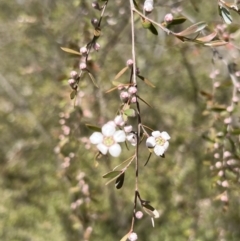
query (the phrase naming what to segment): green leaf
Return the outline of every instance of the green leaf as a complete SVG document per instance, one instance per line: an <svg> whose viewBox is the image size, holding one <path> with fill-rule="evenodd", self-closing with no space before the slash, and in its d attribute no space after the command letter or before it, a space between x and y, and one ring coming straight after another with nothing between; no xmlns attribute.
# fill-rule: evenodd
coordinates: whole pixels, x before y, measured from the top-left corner
<svg viewBox="0 0 240 241"><path fill-rule="evenodd" d="M210 106L210 110L218 112L226 111L226 106L222 105L215 105L211 107Z"/></svg>
<svg viewBox="0 0 240 241"><path fill-rule="evenodd" d="M121 189L122 185L123 187L124 182L125 172L124 172L116 179L115 186L117 189Z"/></svg>
<svg viewBox="0 0 240 241"><path fill-rule="evenodd" d="M72 49L67 48L63 47L61 47L62 50L69 53L74 54L81 55L81 53Z"/></svg>
<svg viewBox="0 0 240 241"><path fill-rule="evenodd" d="M192 25L186 29L179 33L173 33L174 35L179 36L187 36L192 34L197 33L204 29L207 25L205 22L199 22L197 23L193 25Z"/></svg>
<svg viewBox="0 0 240 241"><path fill-rule="evenodd" d="M88 129L98 132L101 132L101 128L90 124L85 124Z"/></svg>
<svg viewBox="0 0 240 241"><path fill-rule="evenodd" d="M152 25L148 28L151 32L152 33L155 35L158 35L158 31L157 30L153 24L150 24Z"/></svg>
<svg viewBox="0 0 240 241"><path fill-rule="evenodd" d="M180 17L178 18L174 18L168 25L167 23L167 27L171 27L172 25L176 25L184 23L187 19L184 17Z"/></svg>
<svg viewBox="0 0 240 241"><path fill-rule="evenodd" d="M136 115L136 111L133 109L127 109L126 111L125 109L123 113L127 116L130 117L135 117Z"/></svg>
<svg viewBox="0 0 240 241"><path fill-rule="evenodd" d="M103 178L113 178L119 176L120 173L121 175L122 171L112 171L110 172L109 172L103 175Z"/></svg>
<svg viewBox="0 0 240 241"><path fill-rule="evenodd" d="M73 90L70 94L70 98L73 99L74 99L77 94L77 90Z"/></svg>
<svg viewBox="0 0 240 241"><path fill-rule="evenodd" d="M143 28L148 29L151 27L151 22L143 18L142 17L142 21L141 21Z"/></svg>
<svg viewBox="0 0 240 241"><path fill-rule="evenodd" d="M219 13L220 15L223 19L226 24L231 24L233 20L232 21L232 17L228 9L222 6L219 6Z"/></svg>
<svg viewBox="0 0 240 241"><path fill-rule="evenodd" d="M119 241L126 241L128 239L129 233L128 233Z"/></svg>
<svg viewBox="0 0 240 241"><path fill-rule="evenodd" d="M236 135L240 135L240 129L233 129L231 132L231 134Z"/></svg>
<svg viewBox="0 0 240 241"><path fill-rule="evenodd" d="M114 80L118 79L120 76L124 74L129 67L127 67L129 66L125 67L120 71L118 73L114 78Z"/></svg>
<svg viewBox="0 0 240 241"><path fill-rule="evenodd" d="M88 74L91 80L96 87L99 88L94 77L93 76L89 71Z"/></svg>

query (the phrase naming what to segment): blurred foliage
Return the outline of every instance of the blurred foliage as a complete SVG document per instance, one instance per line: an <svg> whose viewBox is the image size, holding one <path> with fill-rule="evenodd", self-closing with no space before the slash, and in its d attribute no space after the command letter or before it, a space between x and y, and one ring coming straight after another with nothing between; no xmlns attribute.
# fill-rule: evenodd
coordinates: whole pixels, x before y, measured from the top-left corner
<svg viewBox="0 0 240 241"><path fill-rule="evenodd" d="M120 103L117 92L104 93L112 87L111 82L116 74L126 65L126 60L130 58L131 45L128 1L109 1L103 21L102 35L99 39L100 50L92 53L88 64L100 88L96 88L88 77L82 82L75 104L70 98L71 90L67 83L71 69L78 70L78 58L62 51L59 47L66 47L78 50L92 39L93 31L90 18L99 17L99 12L91 7L91 1L77 0L68 1L60 0L0 0L0 101L0 157L1 172L0 181L1 194L0 207L0 240L5 241L33 241L119 240L127 231L130 225L134 193L134 167L127 171L123 188L117 191L112 184L105 186L105 180L102 176L131 155L134 149L126 150L119 159L104 157L98 160L98 166L94 160L96 149L90 146L88 138L93 132L85 127L86 123L100 126L115 116ZM225 142L215 136L226 128L222 121L227 117L227 112L213 111L212 90L214 81L220 83L220 87L215 89L214 97L216 104L230 105L232 91L231 80L226 63L234 62L239 66L239 52L230 45L217 48L218 53L225 61L215 57L215 66L213 64L214 49L200 46L192 43L183 43L172 36L168 36L159 29L157 37L142 28L140 19L136 17L136 33L137 61L141 74L149 79L157 88L152 88L140 82L138 87L141 97L152 105L152 110L145 104L141 105L143 123L154 129L165 130L171 135L170 146L165 159L152 157L147 166L143 167L149 153L141 151L140 176L140 190L143 197L151 201L152 205L158 209L161 215L152 229L150 218L146 215L136 223L136 232L140 240L164 240L179 241L183 240L206 241L227 240L238 241L240 237L239 225L240 219L238 179L231 170L220 176L216 166L218 160L213 144L221 146ZM213 1L167 1L157 0L156 11L151 14L151 18L161 22L165 14L171 11L177 16L182 16L188 19L183 25L173 27L178 32L198 21L206 21L210 32L223 23L217 11L217 3ZM233 20L233 24L222 31L222 39L226 38L226 32L235 36L235 44L239 43L239 24ZM237 145L234 150L229 147L230 155L235 154L235 159L239 160L239 149ZM209 77L212 71L217 69L221 72L214 80ZM235 105L236 128L239 128L238 106ZM126 72L119 80L126 83L129 77ZM237 144L238 135L234 138L229 141ZM220 184L227 180L229 187ZM234 19L240 18L234 15Z"/></svg>

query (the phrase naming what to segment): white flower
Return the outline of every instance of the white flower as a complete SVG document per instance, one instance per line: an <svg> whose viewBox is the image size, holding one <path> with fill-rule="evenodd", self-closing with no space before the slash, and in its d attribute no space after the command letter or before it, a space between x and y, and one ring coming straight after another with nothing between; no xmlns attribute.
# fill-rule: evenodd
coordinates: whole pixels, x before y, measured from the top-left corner
<svg viewBox="0 0 240 241"><path fill-rule="evenodd" d="M168 141L170 138L169 134L167 132L153 131L152 134L152 136L148 137L146 141L146 146L149 148L154 148L154 151L157 156L162 156L167 149L169 145L169 143Z"/></svg>
<svg viewBox="0 0 240 241"><path fill-rule="evenodd" d="M126 138L124 131L120 130L118 130L116 131L115 125L111 122L109 122L102 126L102 133L98 132L94 132L90 137L90 142L93 144L97 145L98 150L104 155L106 155L108 151L114 157L116 157L120 155L121 151L121 146L117 143L120 142L124 142Z"/></svg>
<svg viewBox="0 0 240 241"><path fill-rule="evenodd" d="M136 146L137 144L137 137L135 133L129 133L126 137L126 139L130 142L132 146Z"/></svg>

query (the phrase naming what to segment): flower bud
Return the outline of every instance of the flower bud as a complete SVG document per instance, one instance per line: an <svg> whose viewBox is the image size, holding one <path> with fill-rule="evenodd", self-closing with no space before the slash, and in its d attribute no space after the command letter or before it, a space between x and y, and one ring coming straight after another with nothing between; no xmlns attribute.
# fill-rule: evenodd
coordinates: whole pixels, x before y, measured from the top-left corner
<svg viewBox="0 0 240 241"><path fill-rule="evenodd" d="M93 2L92 5L93 8L98 10L102 10L101 9L99 5L98 2Z"/></svg>
<svg viewBox="0 0 240 241"><path fill-rule="evenodd" d="M127 102L129 98L129 93L125 91L124 91L120 93L120 98L123 102Z"/></svg>
<svg viewBox="0 0 240 241"><path fill-rule="evenodd" d="M98 19L94 18L92 18L91 21L92 25L96 28L98 25Z"/></svg>
<svg viewBox="0 0 240 241"><path fill-rule="evenodd" d="M137 211L135 215L137 219L141 219L143 216L143 212L139 211Z"/></svg>
<svg viewBox="0 0 240 241"><path fill-rule="evenodd" d="M134 95L131 99L131 103L136 103L137 101L136 95L135 97Z"/></svg>
<svg viewBox="0 0 240 241"><path fill-rule="evenodd" d="M164 20L166 23L171 23L173 20L173 15L170 13L169 13L165 15Z"/></svg>
<svg viewBox="0 0 240 241"><path fill-rule="evenodd" d="M128 59L126 64L127 64L128 67L131 67L133 64L133 60L132 59Z"/></svg>
<svg viewBox="0 0 240 241"><path fill-rule="evenodd" d="M130 88L129 86L128 92L131 94L135 94L137 92L137 88L135 86L131 86Z"/></svg>
<svg viewBox="0 0 240 241"><path fill-rule="evenodd" d="M82 63L84 62L80 63L79 67L81 71L82 70L85 70L87 67L86 63Z"/></svg>
<svg viewBox="0 0 240 241"><path fill-rule="evenodd" d="M87 52L87 48L85 46L80 48L80 53L82 54L86 54Z"/></svg>
<svg viewBox="0 0 240 241"><path fill-rule="evenodd" d="M124 130L126 133L130 133L131 132L133 128L132 125L127 125L129 126L124 126Z"/></svg>
<svg viewBox="0 0 240 241"><path fill-rule="evenodd" d="M94 43L93 48L94 50L98 51L100 48L100 44L96 43Z"/></svg>
<svg viewBox="0 0 240 241"><path fill-rule="evenodd" d="M114 121L117 126L123 126L125 123L123 117L120 115L119 115L115 117Z"/></svg>
<svg viewBox="0 0 240 241"><path fill-rule="evenodd" d="M79 74L75 71L71 71L70 74L71 78L76 79L78 75Z"/></svg>
<svg viewBox="0 0 240 241"><path fill-rule="evenodd" d="M153 0L145 0L143 9L147 12L149 13L153 11Z"/></svg>
<svg viewBox="0 0 240 241"><path fill-rule="evenodd" d="M131 133L127 135L126 138L131 144L132 146L136 146L137 144L137 137L135 133Z"/></svg>
<svg viewBox="0 0 240 241"><path fill-rule="evenodd" d="M137 234L133 232L128 236L129 241L130 240L131 241L136 241L138 238Z"/></svg>

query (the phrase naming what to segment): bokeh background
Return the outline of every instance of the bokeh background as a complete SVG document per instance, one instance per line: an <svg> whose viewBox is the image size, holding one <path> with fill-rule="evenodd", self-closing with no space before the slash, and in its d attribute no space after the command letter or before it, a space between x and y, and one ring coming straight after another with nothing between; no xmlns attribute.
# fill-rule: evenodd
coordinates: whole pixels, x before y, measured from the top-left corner
<svg viewBox="0 0 240 241"><path fill-rule="evenodd" d="M91 53L89 67L100 88L94 86L88 76L81 82L79 94L75 102L69 98L71 90L67 83L71 69L78 70L78 57L64 52L59 47L67 47L77 50L91 40L93 31L90 19L99 17L100 12L92 8L91 1L85 0L0 0L0 7L0 194L0 241L53 241L120 240L129 230L133 205L134 191L134 167L129 168L123 188L117 191L112 184L106 186L102 175L133 154L133 149L125 150L120 158L102 157L97 166L94 160L96 149L90 145L88 138L93 132L85 127L86 123L100 126L115 117L120 103L117 91L106 94L105 91L113 87L111 83L114 77L126 64L126 60L131 58L131 47L129 13L129 2L121 0L109 1L102 27L102 34L99 40L100 50ZM152 109L143 103L141 107L143 123L152 128L166 131L171 135L170 145L165 158L157 158L153 156L147 166L143 167L149 152L141 147L140 180L140 190L142 198L149 200L159 211L161 215L153 228L149 217L146 213L141 220L137 220L135 230L140 240L157 241L161 240L168 241L240 241L239 185L234 183L228 188L216 184L218 180L225 181L210 169L215 161L212 155L212 146L203 138L204 134L212 128L215 119L204 112L206 108L206 95L200 95L201 90L211 92L213 80L209 77L213 69L213 49L182 42L158 30L159 34L157 37L141 27L141 21L135 16L137 64L142 75L148 78L157 88L152 88L139 81L139 95L152 105ZM217 1L165 1L157 0L155 12L149 16L161 23L166 13L172 12L174 16L184 16L189 19L183 25L175 27L175 31L179 31L195 22L203 20L207 22L211 31L222 22L217 10ZM238 50L228 47L221 47L217 49L226 60L234 59L237 64L239 55ZM231 85L226 85L218 94L218 102L228 104L231 99ZM228 81L227 66L217 60L214 67L220 71L218 81ZM235 20L234 31L239 28L239 16L232 14ZM128 81L130 75L126 73L118 80L124 83Z"/></svg>

